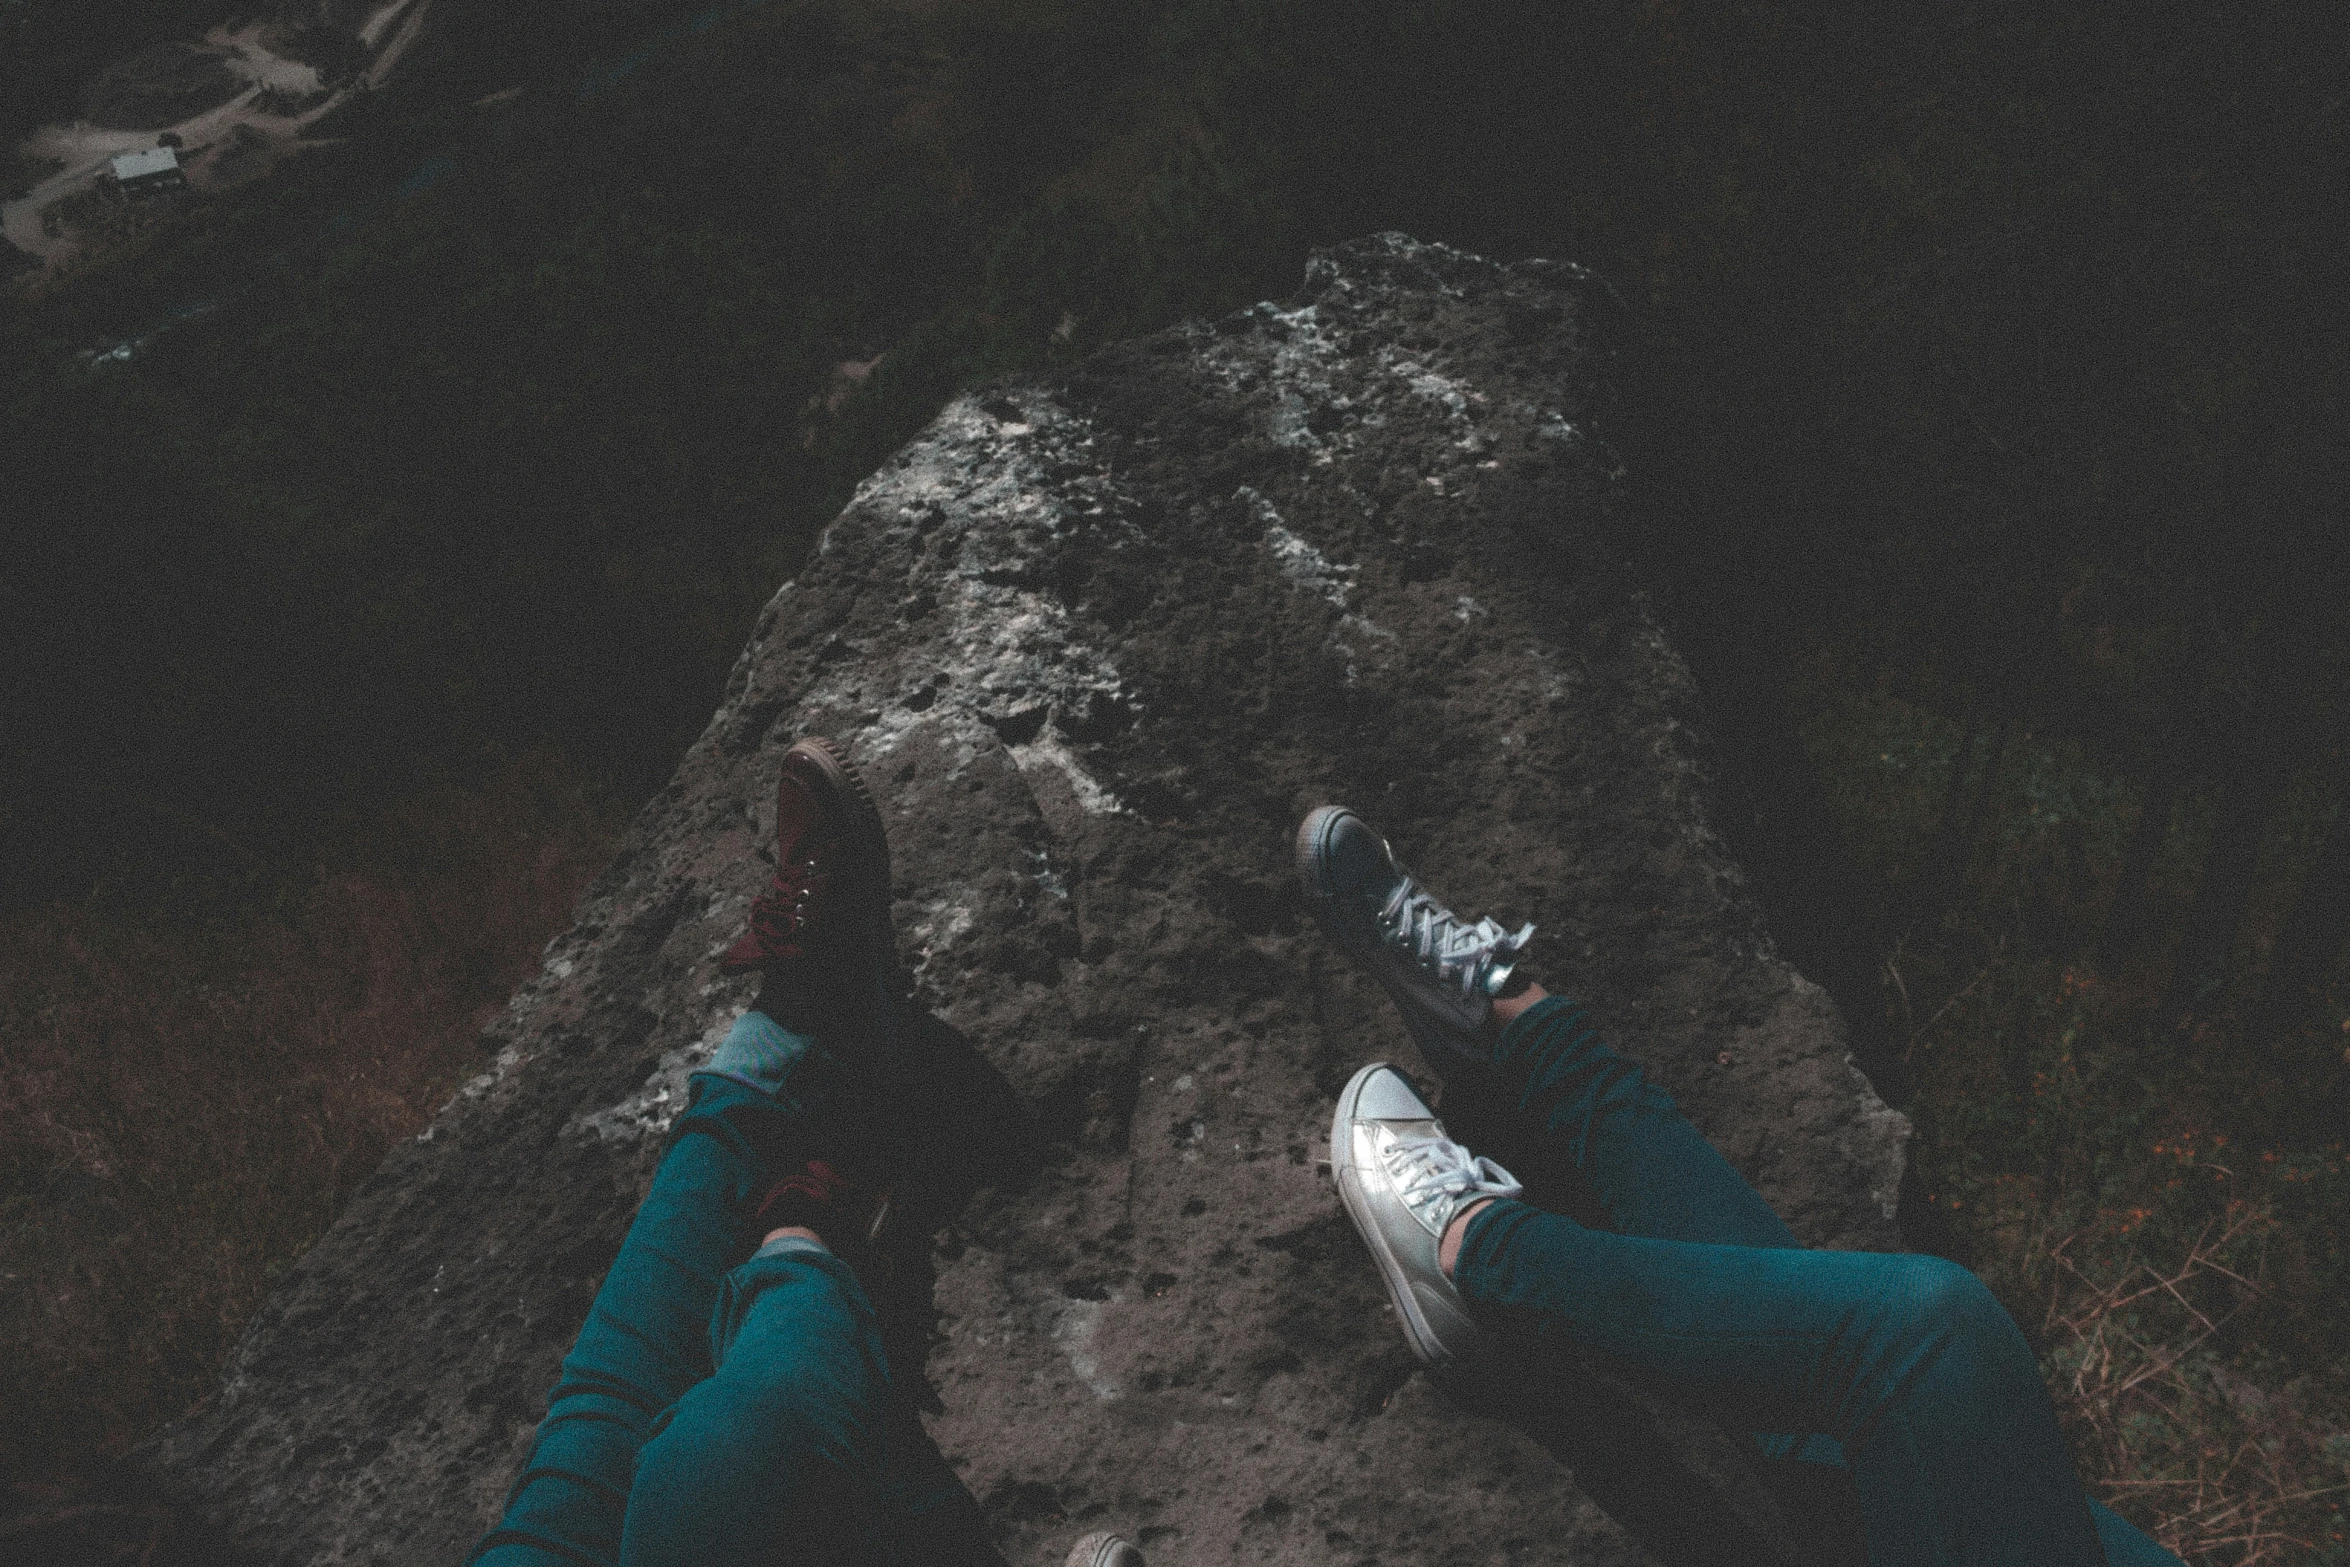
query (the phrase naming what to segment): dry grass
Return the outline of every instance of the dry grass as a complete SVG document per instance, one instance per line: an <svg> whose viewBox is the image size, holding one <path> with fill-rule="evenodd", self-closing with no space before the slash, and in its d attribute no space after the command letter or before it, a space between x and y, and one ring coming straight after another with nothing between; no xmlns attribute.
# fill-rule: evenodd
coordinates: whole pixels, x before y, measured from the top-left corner
<svg viewBox="0 0 2350 1567"><path fill-rule="evenodd" d="M2145 893L2149 939L2138 954L2104 965L2096 957L2138 801L2076 749L2024 735L2011 744L1973 861L1944 918L1914 928L1885 963L1885 1012L1910 1074L1919 1196L1911 1237L1968 1262L2026 1326L2038 1324L2049 1385L2089 1489L2195 1567L2350 1567L2350 1346L2340 1302L2350 1282L2350 1157L2333 1114L2350 1090L2350 974L2341 975L2330 1015L2290 1041L2247 1041L2237 1011L2253 996L2264 949L2325 822L2314 794L2282 814L2274 855L2247 917L2240 983L2180 1034L2151 1021L2208 840L2211 800L2182 809ZM1922 874L1947 802L1961 724L1885 693L1845 685L1823 664L1808 738L1859 858L1896 890Z"/></svg>
<svg viewBox="0 0 2350 1567"><path fill-rule="evenodd" d="M396 1138L414 1133L474 1065L476 1031L524 975L612 847L620 822L609 805L592 802L551 759L531 757L478 790L445 789L375 825L363 855L288 895L285 911L189 929L52 906L0 922L0 1089L12 1111L0 1133L0 1334L15 1350L11 1396L0 1416L0 1470L116 1455L207 1390L248 1314Z"/></svg>
<svg viewBox="0 0 2350 1567"><path fill-rule="evenodd" d="M2350 1471L2339 1444L2324 1441L2295 1397L2262 1392L2231 1374L2217 1352L2226 1326L2268 1294L2258 1278L2274 1216L2265 1206L2243 1204L2222 1221L2208 1224L2162 1267L2137 1257L2117 1268L2083 1263L2075 1254L2088 1237L2073 1231L2049 1247L2049 1302L2042 1326L2052 1386L2090 1480L2112 1505L2140 1519L2159 1542L2188 1562L2223 1562L2242 1567L2304 1559L2328 1546L2336 1499L2350 1489Z"/></svg>
<svg viewBox="0 0 2350 1567"><path fill-rule="evenodd" d="M2037 1325L2049 1387L2089 1490L2193 1567L2335 1566L2349 1560L2342 1514L2350 1498L2350 1375L2332 1301L2349 1168L2340 1143L2295 1152L2255 1151L2210 1128L2215 1113L2210 1086L2174 1078L2153 1104L2115 1081L2130 1054L2123 1018L2138 999L2065 972L2055 976L1995 959L1992 978L1967 980L1945 1028L1912 1058L1922 1066L1920 1105L1941 1146L1924 1149L1940 1189L1935 1200L1960 1248L2023 1323Z"/></svg>

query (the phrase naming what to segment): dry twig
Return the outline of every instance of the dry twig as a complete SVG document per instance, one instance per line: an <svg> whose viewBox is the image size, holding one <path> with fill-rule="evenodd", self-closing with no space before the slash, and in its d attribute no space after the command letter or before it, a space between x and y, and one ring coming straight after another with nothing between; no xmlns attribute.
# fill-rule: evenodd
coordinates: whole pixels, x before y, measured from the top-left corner
<svg viewBox="0 0 2350 1567"><path fill-rule="evenodd" d="M2200 1230L2174 1268L2158 1268L2142 1259L2102 1283L2073 1254L2084 1232L2065 1235L2047 1250L2053 1274L2042 1332L2070 1373L2060 1382L2072 1424L2102 1471L2102 1488L2110 1500L2136 1498L2156 1540L2185 1560L2261 1567L2315 1547L2295 1529L2315 1501L2350 1489L2350 1482L2313 1483L2302 1455L2308 1433L2260 1428L2193 1368L2195 1356L2263 1292L2256 1279L2228 1262L2235 1248L2256 1238L2271 1220L2266 1209L2248 1206ZM2208 1310L2189 1294L2198 1281L2225 1281L2233 1298L2223 1311ZM2124 1316L2134 1307L2158 1314L2151 1322Z"/></svg>

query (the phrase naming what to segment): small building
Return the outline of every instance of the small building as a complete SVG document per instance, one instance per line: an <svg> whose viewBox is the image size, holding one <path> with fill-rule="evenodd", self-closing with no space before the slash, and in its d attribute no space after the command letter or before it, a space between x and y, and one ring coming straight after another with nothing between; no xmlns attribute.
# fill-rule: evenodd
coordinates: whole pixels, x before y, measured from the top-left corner
<svg viewBox="0 0 2350 1567"><path fill-rule="evenodd" d="M119 155L111 160L112 173L124 194L136 197L185 188L188 182L179 164L176 150L167 146Z"/></svg>

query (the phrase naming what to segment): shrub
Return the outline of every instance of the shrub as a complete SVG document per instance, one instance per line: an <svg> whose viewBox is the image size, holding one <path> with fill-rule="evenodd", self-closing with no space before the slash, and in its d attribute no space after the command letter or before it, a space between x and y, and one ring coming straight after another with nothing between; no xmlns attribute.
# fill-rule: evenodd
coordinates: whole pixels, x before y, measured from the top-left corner
<svg viewBox="0 0 2350 1567"><path fill-rule="evenodd" d="M0 1421L0 1469L94 1453L117 1454L206 1391L250 1311L397 1138L413 1134L475 1065L475 1034L532 964L616 839L616 812L579 791L558 761L530 756L479 787L447 786L407 802L368 829L350 862L284 889L277 908L194 921L51 904L0 921L0 1091L14 1112L0 1128L0 1334L14 1349L13 1394Z"/></svg>

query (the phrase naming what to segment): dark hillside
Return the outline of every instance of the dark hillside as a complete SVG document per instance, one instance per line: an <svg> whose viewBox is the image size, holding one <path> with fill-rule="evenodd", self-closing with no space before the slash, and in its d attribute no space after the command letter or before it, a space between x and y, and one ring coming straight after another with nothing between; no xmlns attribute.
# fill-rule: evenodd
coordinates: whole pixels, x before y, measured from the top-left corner
<svg viewBox="0 0 2350 1567"><path fill-rule="evenodd" d="M237 9L234 0L14 0L0 10L0 139L10 145L41 121L72 113L89 83L104 69L142 45L192 37Z"/></svg>

